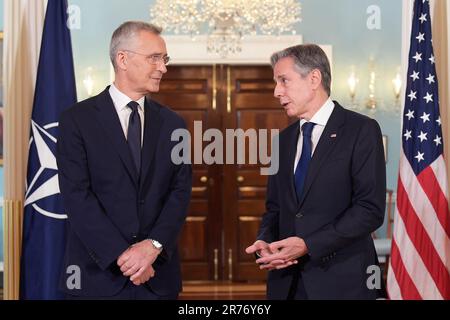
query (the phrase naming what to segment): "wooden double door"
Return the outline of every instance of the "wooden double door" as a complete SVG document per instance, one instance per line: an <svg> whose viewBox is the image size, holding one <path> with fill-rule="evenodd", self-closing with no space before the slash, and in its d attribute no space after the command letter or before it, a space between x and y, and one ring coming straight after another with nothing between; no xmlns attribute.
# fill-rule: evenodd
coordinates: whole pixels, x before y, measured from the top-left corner
<svg viewBox="0 0 450 320"><path fill-rule="evenodd" d="M191 135L192 150L197 152L196 163L192 152L193 168L192 198L186 223L183 229L179 242L182 265L183 280L209 281L220 280L243 281L256 281L265 279L265 272L260 271L253 258L245 253L245 248L255 241L262 215L265 210L265 199L267 176L260 174L260 164L249 164L249 139L246 139L246 164L237 164L237 151L234 157L234 164L205 164L204 158L199 160L198 153L212 142L202 140L202 134L208 129L214 128L223 133L223 159L226 163L226 133L226 129L283 129L289 124L289 120L273 95L274 84L271 66L249 66L211 65L209 66L170 66L161 83L160 92L151 97L157 101L170 107L184 118ZM268 133L269 147L270 151L270 137Z"/></svg>

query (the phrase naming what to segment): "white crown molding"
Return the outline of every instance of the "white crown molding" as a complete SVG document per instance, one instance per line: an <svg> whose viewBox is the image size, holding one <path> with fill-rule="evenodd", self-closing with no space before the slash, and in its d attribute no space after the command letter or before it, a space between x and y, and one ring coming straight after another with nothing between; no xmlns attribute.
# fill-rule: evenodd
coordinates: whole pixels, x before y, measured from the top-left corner
<svg viewBox="0 0 450 320"><path fill-rule="evenodd" d="M222 58L217 55L207 53L206 46L206 36L198 36L195 41L188 36L181 36L167 35L162 37L165 38L168 54L171 58L169 66L174 65L207 65L220 64L243 65L270 65L270 56L275 52L295 45L302 44L303 40L302 35L288 36L248 36L242 42L242 52L231 56L227 58ZM331 70L333 72L332 53L332 45L319 45L326 54L330 62ZM114 70L111 63L110 68L110 81L114 82Z"/></svg>
<svg viewBox="0 0 450 320"><path fill-rule="evenodd" d="M242 41L242 52L232 55L226 58L222 58L215 54L207 53L206 47L207 39L207 35L195 37L193 41L190 36L180 36L168 35L164 36L169 54L171 58L171 64L177 65L184 64L196 65L221 64L270 64L269 60L272 53L283 49L287 47L302 44L304 38L300 35L284 36L267 36L263 35L257 36L246 36Z"/></svg>

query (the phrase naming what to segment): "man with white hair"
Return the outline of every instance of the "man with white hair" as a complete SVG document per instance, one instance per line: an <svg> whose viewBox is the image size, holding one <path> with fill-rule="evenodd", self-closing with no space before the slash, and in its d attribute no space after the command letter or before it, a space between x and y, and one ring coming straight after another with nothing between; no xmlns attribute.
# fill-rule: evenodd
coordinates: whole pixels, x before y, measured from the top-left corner
<svg viewBox="0 0 450 320"><path fill-rule="evenodd" d="M68 217L68 234L64 267L61 279L61 288L69 299L176 299L181 288L180 261L177 248L178 237L186 217L191 191L191 166L186 164L175 165L171 160L171 150L177 142L170 139L174 130L185 127L184 121L176 113L148 98L149 93L158 92L161 79L167 71L166 66L169 61L165 44L158 27L147 23L131 21L123 24L112 34L110 56L115 72L115 81L97 96L78 103L62 114L59 124L60 133L57 148L60 187ZM79 270L79 279L74 280L72 270Z"/></svg>

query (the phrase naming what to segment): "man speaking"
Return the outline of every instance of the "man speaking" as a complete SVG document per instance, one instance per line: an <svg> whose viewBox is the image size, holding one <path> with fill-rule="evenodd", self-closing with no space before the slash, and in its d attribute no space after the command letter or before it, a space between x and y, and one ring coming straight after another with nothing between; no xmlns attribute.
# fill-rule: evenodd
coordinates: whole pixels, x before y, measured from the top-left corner
<svg viewBox="0 0 450 320"><path fill-rule="evenodd" d="M323 50L316 45L300 45L275 53L271 58L276 86L274 94L288 115L299 119L280 133L279 142L280 158L280 168L277 174L269 177L267 190L266 209L256 242L245 250L250 254L256 253L260 268L269 270L267 290L269 299L373 299L378 298L378 290L373 290L367 286L367 267L379 264L371 235L384 221L386 183L384 154L381 131L376 121L345 109L330 98L331 75L329 62Z"/></svg>

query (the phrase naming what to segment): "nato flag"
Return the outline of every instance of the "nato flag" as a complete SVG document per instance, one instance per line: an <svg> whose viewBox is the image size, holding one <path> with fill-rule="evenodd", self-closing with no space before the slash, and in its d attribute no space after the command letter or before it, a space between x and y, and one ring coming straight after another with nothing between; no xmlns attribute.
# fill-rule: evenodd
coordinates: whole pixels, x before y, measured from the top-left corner
<svg viewBox="0 0 450 320"><path fill-rule="evenodd" d="M67 26L67 0L49 0L46 12L36 84L31 124L26 192L24 207L23 240L21 267L21 274L20 295L22 299L59 299L64 298L58 287L64 253L67 217L64 211L58 183L58 172L55 157L55 152L58 133L58 120L62 111L76 102L76 91L70 32Z"/></svg>

